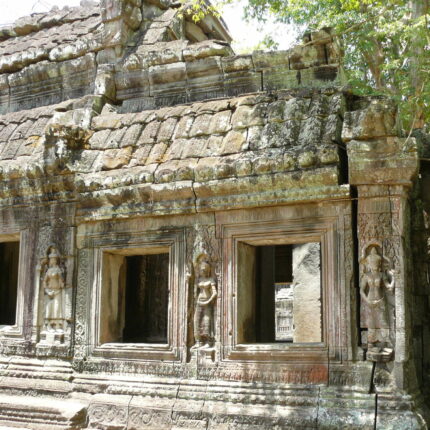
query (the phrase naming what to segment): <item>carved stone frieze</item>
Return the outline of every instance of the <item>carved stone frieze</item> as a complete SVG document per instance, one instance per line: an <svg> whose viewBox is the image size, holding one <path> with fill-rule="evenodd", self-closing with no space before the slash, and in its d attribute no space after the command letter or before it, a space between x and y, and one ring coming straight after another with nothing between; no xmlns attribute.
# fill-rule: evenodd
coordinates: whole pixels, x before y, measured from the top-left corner
<svg viewBox="0 0 430 430"><path fill-rule="evenodd" d="M81 5L23 18L9 28L0 29L0 275L0 428L132 430L157 429L238 430L327 429L419 428L421 394L429 384L430 232L430 142L398 134L395 103L382 97L355 96L344 86L341 53L335 33L328 28L306 33L303 44L286 51L235 56L225 22L210 13L193 23L190 3L183 7L175 0L83 0Z"/></svg>
<svg viewBox="0 0 430 430"><path fill-rule="evenodd" d="M360 235L360 239L364 242L367 242L373 239L380 239L386 237L392 233L391 226L391 212L373 213L369 213L358 213L358 230Z"/></svg>

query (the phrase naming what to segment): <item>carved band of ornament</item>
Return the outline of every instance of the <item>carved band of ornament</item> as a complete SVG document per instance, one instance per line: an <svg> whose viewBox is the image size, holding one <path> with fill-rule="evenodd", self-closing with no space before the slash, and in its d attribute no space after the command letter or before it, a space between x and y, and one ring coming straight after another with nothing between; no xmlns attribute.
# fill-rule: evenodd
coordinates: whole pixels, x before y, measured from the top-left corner
<svg viewBox="0 0 430 430"><path fill-rule="evenodd" d="M74 338L75 358L81 359L85 357L86 347L86 319L87 301L89 285L89 252L86 248L79 251L78 258L78 276L76 300L76 318Z"/></svg>
<svg viewBox="0 0 430 430"><path fill-rule="evenodd" d="M131 423L139 425L146 425L150 424L155 425L167 425L172 423L172 417L170 412L166 410L166 413L161 413L154 410L137 408L131 407L129 415Z"/></svg>
<svg viewBox="0 0 430 430"><path fill-rule="evenodd" d="M392 214L389 212L382 213L362 213L358 214L358 230L360 239L367 241L371 240L375 238L381 239L390 235L393 234L392 225Z"/></svg>
<svg viewBox="0 0 430 430"><path fill-rule="evenodd" d="M346 371L330 371L330 384L335 385L350 386L367 384L367 380L365 380L361 374L357 373L351 373L350 368Z"/></svg>
<svg viewBox="0 0 430 430"><path fill-rule="evenodd" d="M103 423L104 422L122 424L126 423L127 417L127 413L126 408L123 408L110 404L106 405L90 405L89 409L89 413L90 421L94 423L94 421Z"/></svg>

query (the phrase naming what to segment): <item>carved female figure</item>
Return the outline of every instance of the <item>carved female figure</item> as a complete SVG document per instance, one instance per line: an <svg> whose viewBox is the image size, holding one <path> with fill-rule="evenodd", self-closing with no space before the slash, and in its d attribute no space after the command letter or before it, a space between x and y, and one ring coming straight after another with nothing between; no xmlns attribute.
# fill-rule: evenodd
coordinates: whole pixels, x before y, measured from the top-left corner
<svg viewBox="0 0 430 430"><path fill-rule="evenodd" d="M55 248L51 247L48 256L48 267L42 281L42 287L46 297L45 308L45 325L48 330L63 330L63 321L64 317L63 312L63 290L65 286L63 273L61 268L59 265L59 256Z"/></svg>
<svg viewBox="0 0 430 430"><path fill-rule="evenodd" d="M194 318L194 337L196 342L193 349L210 347L213 340L213 312L214 302L217 296L216 284L215 280L211 275L212 268L208 258L204 253L197 259L196 270L196 277L194 287L194 296L196 299Z"/></svg>
<svg viewBox="0 0 430 430"><path fill-rule="evenodd" d="M364 272L360 282L360 294L362 299L368 308L368 351L377 353L389 345L389 324L386 306L386 290L390 292L394 290L394 279L389 280L387 275L383 269L383 259L379 254L376 246L371 246L368 255L361 260L364 265Z"/></svg>

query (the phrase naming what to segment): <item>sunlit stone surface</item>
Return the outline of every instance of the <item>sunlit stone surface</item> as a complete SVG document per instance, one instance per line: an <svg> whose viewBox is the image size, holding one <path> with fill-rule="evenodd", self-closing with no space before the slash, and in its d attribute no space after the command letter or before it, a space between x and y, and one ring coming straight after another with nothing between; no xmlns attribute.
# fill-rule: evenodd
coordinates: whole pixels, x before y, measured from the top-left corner
<svg viewBox="0 0 430 430"><path fill-rule="evenodd" d="M288 51L235 55L223 20L209 15L196 23L177 3L166 0L103 0L23 18L0 33L0 427L35 429L330 429L426 429L430 358L429 352L430 178L430 138L419 130L404 136L397 130L396 107L389 99L354 96L344 85L340 46L329 28L306 34L303 43Z"/></svg>

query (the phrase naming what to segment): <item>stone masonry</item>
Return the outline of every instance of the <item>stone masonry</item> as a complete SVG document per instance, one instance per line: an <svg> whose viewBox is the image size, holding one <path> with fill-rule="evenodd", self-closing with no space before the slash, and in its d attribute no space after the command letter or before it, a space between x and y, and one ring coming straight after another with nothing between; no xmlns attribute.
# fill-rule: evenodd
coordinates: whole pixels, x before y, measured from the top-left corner
<svg viewBox="0 0 430 430"><path fill-rule="evenodd" d="M430 277L430 138L419 130L406 137L397 129L396 106L388 98L355 96L344 83L341 48L330 28L306 34L301 44L287 51L234 55L225 21L210 15L195 24L181 4L170 0L103 0L25 17L0 32L0 427L44 430L83 429L123 430L142 429L426 429L429 423L430 349L429 313ZM275 286L288 285L288 337L275 341Z"/></svg>

